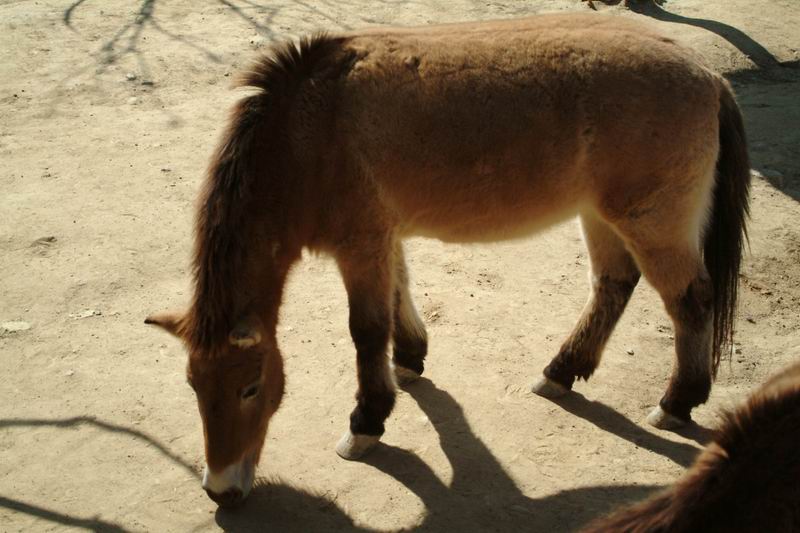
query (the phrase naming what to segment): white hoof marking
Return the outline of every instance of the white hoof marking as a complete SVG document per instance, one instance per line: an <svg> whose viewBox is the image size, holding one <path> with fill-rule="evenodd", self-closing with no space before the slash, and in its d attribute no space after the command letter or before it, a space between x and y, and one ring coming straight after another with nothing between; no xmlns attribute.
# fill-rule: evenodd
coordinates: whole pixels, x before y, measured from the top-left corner
<svg viewBox="0 0 800 533"><path fill-rule="evenodd" d="M673 430L685 426L687 422L673 415L668 413L661 408L661 406L656 406L651 412L646 419L649 424L659 429L666 430Z"/></svg>
<svg viewBox="0 0 800 533"><path fill-rule="evenodd" d="M362 457L375 447L379 441L381 436L353 434L348 430L339 441L336 446L336 453L345 460L356 460Z"/></svg>
<svg viewBox="0 0 800 533"><path fill-rule="evenodd" d="M396 365L393 365L393 370L398 384L402 385L410 383L417 380L421 377L418 373L408 368Z"/></svg>
<svg viewBox="0 0 800 533"><path fill-rule="evenodd" d="M568 393L570 390L562 385L546 377L544 377L530 388L532 392L543 397L551 399L561 397Z"/></svg>

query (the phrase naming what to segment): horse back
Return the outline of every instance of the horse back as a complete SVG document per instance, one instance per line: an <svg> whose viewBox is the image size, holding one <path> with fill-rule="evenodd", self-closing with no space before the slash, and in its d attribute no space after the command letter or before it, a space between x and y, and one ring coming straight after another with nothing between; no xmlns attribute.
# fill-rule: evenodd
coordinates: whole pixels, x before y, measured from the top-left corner
<svg viewBox="0 0 800 533"><path fill-rule="evenodd" d="M680 202L682 191L695 190L694 182L711 179L717 151L717 120L719 81L689 51L644 26L618 17L548 15L519 20L396 29L378 29L343 36L341 45L351 66L331 92L334 106L335 157L347 159L331 166L343 171L333 178L337 191L358 191L380 201L404 233L428 235L451 241L491 240L520 236L589 207L603 211L609 218L622 217L645 199L660 198ZM348 180L371 183L370 189L346 187Z"/></svg>

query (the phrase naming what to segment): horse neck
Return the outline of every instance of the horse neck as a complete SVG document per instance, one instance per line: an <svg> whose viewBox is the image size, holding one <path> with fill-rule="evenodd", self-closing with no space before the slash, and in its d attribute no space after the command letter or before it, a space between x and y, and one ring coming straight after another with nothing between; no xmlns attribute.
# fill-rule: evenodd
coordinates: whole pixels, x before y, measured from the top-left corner
<svg viewBox="0 0 800 533"><path fill-rule="evenodd" d="M274 339L284 285L290 266L300 257L299 248L271 230L273 224L264 218L263 212L248 218L247 223L240 226L231 244L210 252L198 252L196 261L195 294L190 313L190 326L191 342L195 347L208 349L225 341L234 325L243 318L255 316L260 320L264 335ZM199 246L205 246L205 242L198 242ZM198 235L198 241L204 236Z"/></svg>
<svg viewBox="0 0 800 533"><path fill-rule="evenodd" d="M260 319L264 329L264 333L271 339L275 338L280 306L282 302L282 298L287 276L291 266L300 255L294 254L290 257L277 257L270 261L259 262L258 258L254 258L253 263L254 272L246 277L253 281L239 292L245 299L240 305L251 307L243 310L255 313Z"/></svg>

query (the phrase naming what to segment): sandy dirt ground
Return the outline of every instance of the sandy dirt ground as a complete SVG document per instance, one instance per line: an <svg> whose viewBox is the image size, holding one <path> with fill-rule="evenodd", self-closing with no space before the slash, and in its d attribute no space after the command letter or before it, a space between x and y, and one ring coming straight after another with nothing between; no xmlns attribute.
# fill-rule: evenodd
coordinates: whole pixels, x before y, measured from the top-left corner
<svg viewBox="0 0 800 533"><path fill-rule="evenodd" d="M271 426L255 492L237 512L220 512L201 490L202 436L193 394L184 381L185 354L178 342L141 323L147 313L187 303L193 202L210 153L232 103L243 93L230 90L232 76L274 41L316 30L513 17L548 11L588 11L579 0L480 1L152 0L5 1L0 4L0 531L81 529L151 531L246 530L297 531L420 529L434 531L570 531L620 503L640 498L679 477L718 420L719 409L734 405L767 376L800 357L800 75L800 4L795 0L671 0L659 9L597 5L605 13L652 20L668 34L690 44L734 81L745 114L755 169L763 176L754 181L750 252L745 259L736 354L723 366L709 403L695 411L697 425L679 434L654 430L643 419L663 393L672 363L671 325L655 292L643 282L637 290L595 376L556 404L528 392L576 319L587 295L587 257L574 221L524 241L471 247L415 239L408 244L414 295L432 337L425 379L400 394L381 446L363 462L344 462L332 447L346 427L355 388L354 350L348 337L345 292L332 262L324 258L307 257L292 274L279 330L288 376L288 393Z"/></svg>

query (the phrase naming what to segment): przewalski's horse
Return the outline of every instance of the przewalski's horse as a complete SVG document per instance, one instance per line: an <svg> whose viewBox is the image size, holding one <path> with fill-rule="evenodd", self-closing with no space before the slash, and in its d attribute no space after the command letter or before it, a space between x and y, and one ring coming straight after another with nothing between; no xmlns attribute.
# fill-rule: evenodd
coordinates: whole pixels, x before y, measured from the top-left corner
<svg viewBox="0 0 800 533"><path fill-rule="evenodd" d="M684 48L634 22L590 14L541 16L528 19L404 29L390 28L338 36L318 36L278 47L253 67L242 83L258 90L238 103L211 165L197 215L193 300L187 313L164 313L147 318L183 339L189 351L188 378L196 393L204 428L207 467L204 486L218 503L234 503L249 491L270 418L279 405L283 389L282 361L275 337L284 279L305 248L330 254L336 259L348 293L350 330L356 349L358 380L357 404L337 451L343 458L357 458L377 443L395 400L395 383L386 350L393 343L394 373L405 380L422 374L427 334L411 300L402 240L415 234L457 243L518 238L578 214L592 262L592 294L578 324L533 390L546 397L567 392L576 378L588 379L642 272L659 292L675 325L676 364L668 389L649 421L661 428L687 422L693 407L706 401L720 353L731 335L747 210L750 173L741 117L729 85Z"/></svg>
<svg viewBox="0 0 800 533"><path fill-rule="evenodd" d="M777 374L758 390L736 411L727 413L714 441L704 449L688 472L672 487L642 503L623 509L592 523L584 529L584 533L733 532L791 532L800 530L800 456L797 449L800 438L800 363Z"/></svg>

